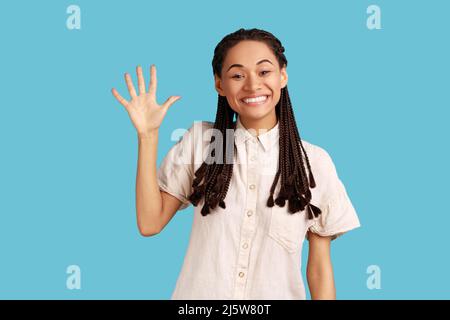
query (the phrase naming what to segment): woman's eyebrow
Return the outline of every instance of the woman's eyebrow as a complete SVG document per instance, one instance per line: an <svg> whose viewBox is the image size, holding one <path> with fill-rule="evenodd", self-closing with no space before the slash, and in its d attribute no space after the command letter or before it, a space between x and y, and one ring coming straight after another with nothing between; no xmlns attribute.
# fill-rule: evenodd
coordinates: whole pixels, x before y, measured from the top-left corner
<svg viewBox="0 0 450 320"><path fill-rule="evenodd" d="M267 62L273 65L271 61L267 59L263 59L259 61L255 64L258 65L264 62ZM242 67L240 68L244 67L243 65L239 64L234 64L230 66L227 70L227 73L231 68L236 67Z"/></svg>

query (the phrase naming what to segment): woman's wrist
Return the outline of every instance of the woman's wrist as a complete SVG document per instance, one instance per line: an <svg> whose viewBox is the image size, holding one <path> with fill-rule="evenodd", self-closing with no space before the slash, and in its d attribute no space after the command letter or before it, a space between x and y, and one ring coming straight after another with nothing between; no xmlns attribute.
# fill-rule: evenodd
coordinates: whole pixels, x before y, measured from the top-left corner
<svg viewBox="0 0 450 320"><path fill-rule="evenodd" d="M158 136L158 129L154 129L146 132L138 132L138 139L140 140L145 139L149 139L154 138Z"/></svg>

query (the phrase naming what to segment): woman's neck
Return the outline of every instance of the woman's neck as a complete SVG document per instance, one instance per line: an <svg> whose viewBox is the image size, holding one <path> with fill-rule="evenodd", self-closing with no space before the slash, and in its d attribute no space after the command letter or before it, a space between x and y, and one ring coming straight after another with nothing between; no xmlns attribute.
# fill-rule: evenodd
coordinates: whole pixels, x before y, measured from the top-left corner
<svg viewBox="0 0 450 320"><path fill-rule="evenodd" d="M277 122L277 118L275 113L272 114L274 115L270 115L262 119L247 119L240 116L239 117L240 121L244 127L248 130L253 133L253 132L258 136L268 131L269 131L276 126Z"/></svg>

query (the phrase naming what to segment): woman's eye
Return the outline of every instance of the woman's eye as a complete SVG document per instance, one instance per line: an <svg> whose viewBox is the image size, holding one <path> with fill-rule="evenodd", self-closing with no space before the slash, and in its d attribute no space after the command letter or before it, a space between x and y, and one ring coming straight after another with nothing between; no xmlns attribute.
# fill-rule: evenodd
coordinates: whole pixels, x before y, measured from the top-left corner
<svg viewBox="0 0 450 320"><path fill-rule="evenodd" d="M261 74L265 75L271 72L272 71L265 70L260 72L262 73ZM241 75L237 74L236 74L232 76L232 78L236 78L237 79L242 77Z"/></svg>

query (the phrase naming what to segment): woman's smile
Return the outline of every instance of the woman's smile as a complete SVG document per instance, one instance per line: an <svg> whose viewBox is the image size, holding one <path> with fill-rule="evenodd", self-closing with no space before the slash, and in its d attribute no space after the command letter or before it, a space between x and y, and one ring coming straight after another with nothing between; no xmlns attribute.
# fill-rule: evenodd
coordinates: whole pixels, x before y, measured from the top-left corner
<svg viewBox="0 0 450 320"><path fill-rule="evenodd" d="M257 106L262 105L269 101L270 95L258 95L260 96L253 97L249 97L241 99L240 100L244 105L249 106Z"/></svg>

